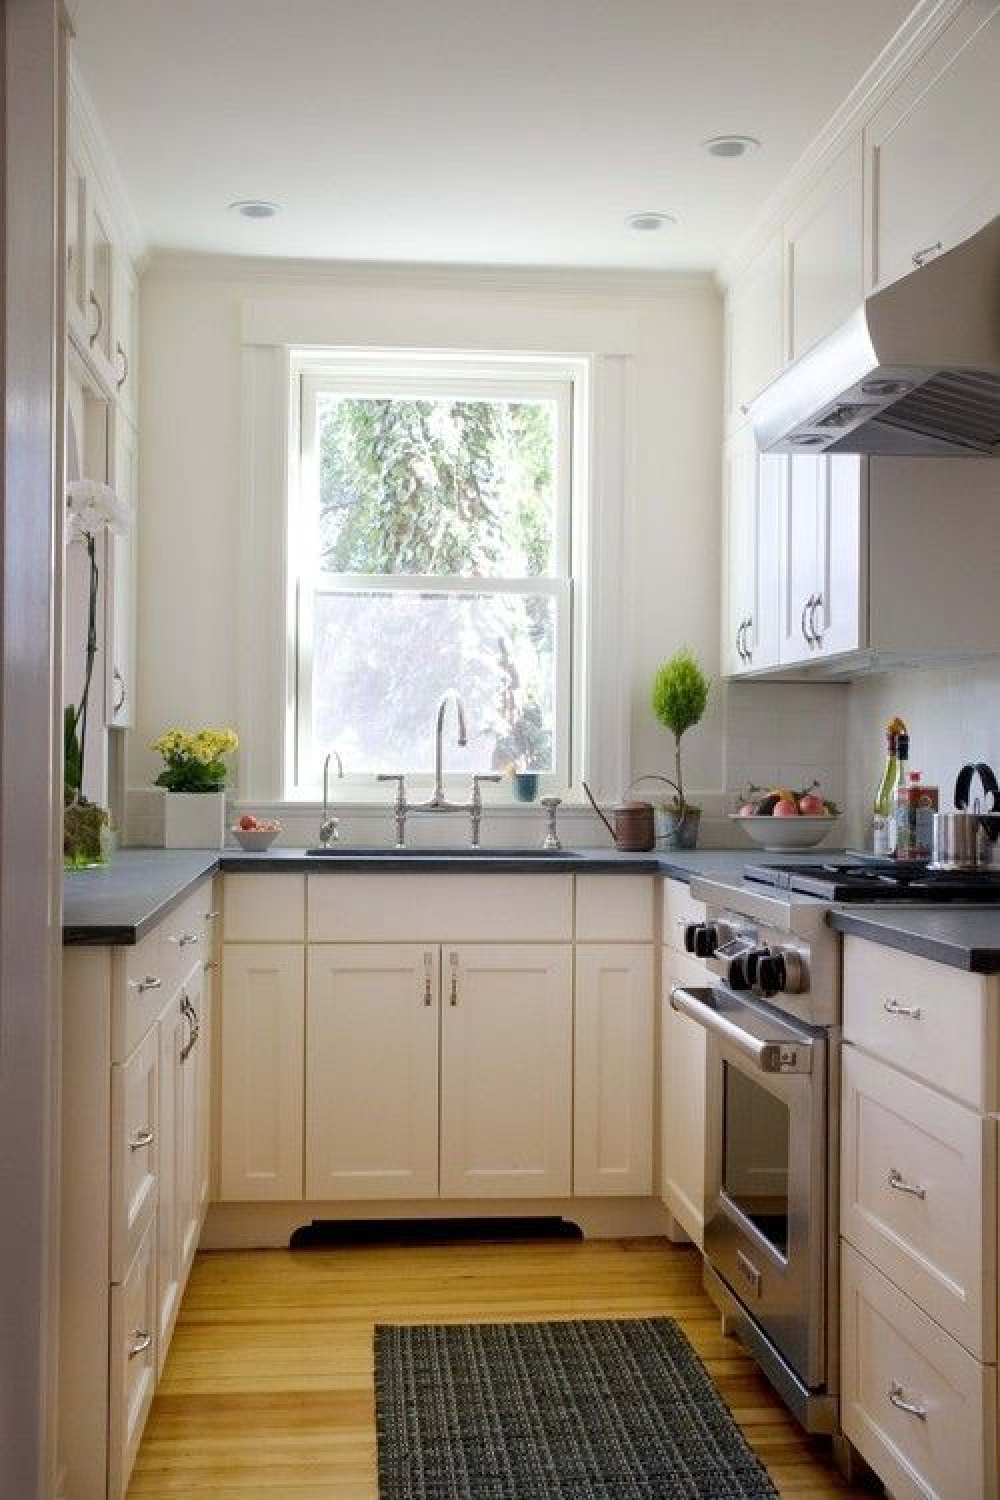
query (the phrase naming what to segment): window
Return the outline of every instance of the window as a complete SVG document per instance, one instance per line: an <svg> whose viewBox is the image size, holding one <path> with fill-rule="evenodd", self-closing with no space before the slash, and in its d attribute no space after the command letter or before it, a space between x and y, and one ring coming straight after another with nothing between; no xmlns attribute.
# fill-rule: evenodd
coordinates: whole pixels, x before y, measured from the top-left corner
<svg viewBox="0 0 1000 1500"><path fill-rule="evenodd" d="M583 386L583 366L545 358L383 356L304 357L292 363L300 442L289 517L291 733L288 748L288 794L306 794L316 787L324 754L335 747L349 776L368 784L379 770L427 776L433 771L435 707L448 688L458 689L466 712L469 745L460 750L449 728L448 772L503 771L510 765L539 772L543 784L565 786L570 779L574 714L574 564L581 538L574 535L573 480L581 445L574 423Z"/></svg>

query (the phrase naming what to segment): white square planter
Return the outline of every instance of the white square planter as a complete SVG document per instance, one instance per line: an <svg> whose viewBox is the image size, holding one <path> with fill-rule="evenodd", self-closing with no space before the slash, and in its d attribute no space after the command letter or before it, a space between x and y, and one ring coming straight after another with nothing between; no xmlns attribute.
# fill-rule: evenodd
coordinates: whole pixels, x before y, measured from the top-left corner
<svg viewBox="0 0 1000 1500"><path fill-rule="evenodd" d="M201 793L183 793L166 791L164 795L164 843L166 848L198 848L215 849L223 847L225 840L225 791Z"/></svg>

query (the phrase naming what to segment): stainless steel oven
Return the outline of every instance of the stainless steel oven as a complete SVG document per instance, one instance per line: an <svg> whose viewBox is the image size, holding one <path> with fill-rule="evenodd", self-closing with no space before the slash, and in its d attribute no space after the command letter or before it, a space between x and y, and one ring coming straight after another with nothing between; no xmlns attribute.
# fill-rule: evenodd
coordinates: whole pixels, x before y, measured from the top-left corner
<svg viewBox="0 0 1000 1500"><path fill-rule="evenodd" d="M827 1433L837 1429L837 1178L840 1014L839 939L825 923L826 906L816 901L771 897L743 888L694 881L691 894L708 903L707 921L687 929L687 945L706 959L718 980L710 988L675 987L670 1004L706 1030L708 1065L706 1141L708 1194L704 1242L706 1287L723 1312L727 1326L746 1343L807 1430Z"/></svg>

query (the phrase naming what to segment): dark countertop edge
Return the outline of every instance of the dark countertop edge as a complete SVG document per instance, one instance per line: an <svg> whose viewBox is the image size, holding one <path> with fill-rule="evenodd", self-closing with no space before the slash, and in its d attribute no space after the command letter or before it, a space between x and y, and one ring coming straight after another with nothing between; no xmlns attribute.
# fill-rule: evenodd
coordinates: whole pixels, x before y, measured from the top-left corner
<svg viewBox="0 0 1000 1500"><path fill-rule="evenodd" d="M828 924L836 930L952 967L975 973L986 974L1000 973L1000 943L994 948L951 942L932 934L916 932L911 928L891 927L887 922L888 913L881 907L879 920L874 919L861 908L833 907L828 916Z"/></svg>
<svg viewBox="0 0 1000 1500"><path fill-rule="evenodd" d="M182 872L176 871L156 890L149 893L141 913L132 921L119 916L102 919L99 900L92 905L93 916L85 920L78 917L64 922L62 928L62 947L99 946L133 946L178 906L198 884L214 875L219 869L219 852L208 850L170 851L182 857L187 868ZM68 879L73 882L92 880L104 874L120 873L123 865L128 868L130 855L147 855L166 852L161 850L132 849L120 851L106 870L70 872ZM114 896L105 904L124 906L128 899Z"/></svg>
<svg viewBox="0 0 1000 1500"><path fill-rule="evenodd" d="M501 851L487 858L429 851L416 855L411 853L395 857L389 852L375 855L353 854L347 849L335 857L311 856L295 851L268 851L256 854L225 850L219 855L219 868L222 873L255 873L282 872L375 874L406 872L516 873L529 875L559 873L662 874L661 864L655 855L622 855L614 853L567 851L539 859L525 858L514 850L508 859Z"/></svg>

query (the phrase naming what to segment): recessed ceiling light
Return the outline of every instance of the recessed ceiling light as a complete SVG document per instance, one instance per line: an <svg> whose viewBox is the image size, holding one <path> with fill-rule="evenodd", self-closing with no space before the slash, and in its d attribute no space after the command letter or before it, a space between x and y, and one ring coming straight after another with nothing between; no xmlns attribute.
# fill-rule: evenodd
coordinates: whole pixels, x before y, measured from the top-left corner
<svg viewBox="0 0 1000 1500"><path fill-rule="evenodd" d="M759 148L761 144L760 139L747 135L720 135L701 142L703 150L714 157L731 159L744 156Z"/></svg>
<svg viewBox="0 0 1000 1500"><path fill-rule="evenodd" d="M264 219L273 217L280 211L278 204L264 200L239 200L229 204L230 210L250 219Z"/></svg>
<svg viewBox="0 0 1000 1500"><path fill-rule="evenodd" d="M674 215L658 211L645 211L630 215L625 221L627 226L634 230L644 232L656 231L678 223Z"/></svg>

